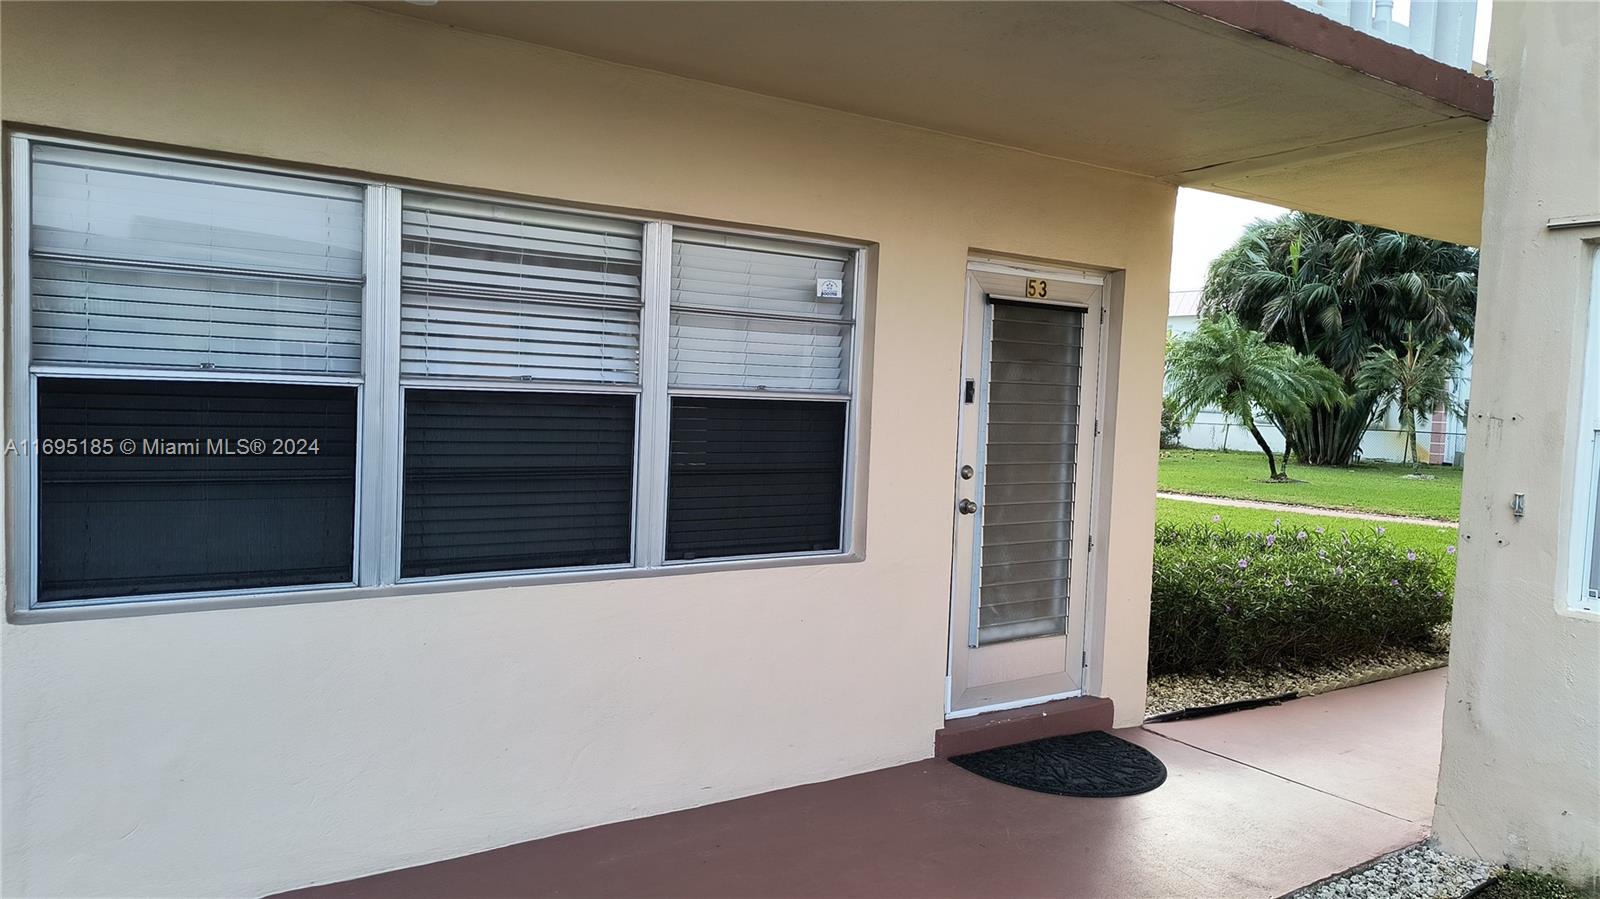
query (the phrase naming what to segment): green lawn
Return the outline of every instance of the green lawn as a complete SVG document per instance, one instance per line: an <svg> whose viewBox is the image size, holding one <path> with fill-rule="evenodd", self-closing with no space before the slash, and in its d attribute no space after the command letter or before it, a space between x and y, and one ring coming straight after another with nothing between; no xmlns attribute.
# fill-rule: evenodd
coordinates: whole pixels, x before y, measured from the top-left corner
<svg viewBox="0 0 1600 899"><path fill-rule="evenodd" d="M1404 547L1440 551L1456 543L1457 530L1447 526L1374 522L1336 516L1306 515L1157 498L1157 521L1178 525L1211 522L1213 516L1218 516L1221 523L1236 530L1261 531L1272 527L1274 520L1281 520L1283 527L1311 529L1319 526L1334 530L1361 530L1383 527L1385 537Z"/></svg>
<svg viewBox="0 0 1600 899"><path fill-rule="evenodd" d="M1586 899L1590 897L1600 897L1600 884L1593 885L1587 890L1570 885L1550 875L1517 870L1508 870L1498 875L1476 895L1488 899Z"/></svg>
<svg viewBox="0 0 1600 899"><path fill-rule="evenodd" d="M1454 521L1459 517L1461 478L1460 467L1423 466L1421 472L1432 480L1405 477L1413 472L1410 465L1369 462L1342 468L1290 465L1290 483L1271 483L1264 457L1256 453L1229 452L1177 449L1161 451L1158 485L1161 491L1264 501Z"/></svg>

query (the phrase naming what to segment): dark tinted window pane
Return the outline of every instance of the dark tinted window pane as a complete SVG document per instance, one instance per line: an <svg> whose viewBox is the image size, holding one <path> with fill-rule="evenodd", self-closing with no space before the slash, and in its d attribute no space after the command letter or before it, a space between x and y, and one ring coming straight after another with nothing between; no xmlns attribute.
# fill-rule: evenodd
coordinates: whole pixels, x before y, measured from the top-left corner
<svg viewBox="0 0 1600 899"><path fill-rule="evenodd" d="M625 563L631 559L631 520L634 443L634 397L626 395L589 395L411 389L406 392L406 418L402 576L412 577Z"/></svg>
<svg viewBox="0 0 1600 899"><path fill-rule="evenodd" d="M39 431L42 439L110 438L118 447L110 455L43 453L39 455L39 601L145 594L352 582L355 479L356 389L343 387L227 383L41 378L38 385ZM305 454L274 454L274 440L293 439ZM252 440L260 440L263 452L252 451Z"/></svg>
<svg viewBox="0 0 1600 899"><path fill-rule="evenodd" d="M667 558L677 560L839 549L846 403L834 402L723 399L677 397L672 400L667 545Z"/></svg>

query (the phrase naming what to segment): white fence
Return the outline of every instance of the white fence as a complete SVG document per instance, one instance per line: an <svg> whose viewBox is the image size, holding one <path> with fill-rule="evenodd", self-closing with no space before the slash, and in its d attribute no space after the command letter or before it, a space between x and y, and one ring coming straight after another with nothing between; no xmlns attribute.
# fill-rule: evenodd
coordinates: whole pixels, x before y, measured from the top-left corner
<svg viewBox="0 0 1600 899"><path fill-rule="evenodd" d="M1260 452L1259 446L1247 429L1233 419L1213 410L1200 412L1193 424L1181 430L1179 440L1181 446L1192 449L1223 449L1242 452ZM1417 430L1417 440L1421 459L1424 463L1458 465L1463 464L1465 451L1465 433L1463 423L1455 417L1441 414ZM1369 461L1400 462L1405 455L1405 440L1392 414L1388 420L1366 431L1360 443L1360 458ZM1277 454L1283 451L1283 437L1276 427L1261 421L1259 426L1263 436Z"/></svg>
<svg viewBox="0 0 1600 899"><path fill-rule="evenodd" d="M1194 449L1223 449L1247 452L1260 452L1259 445L1242 425L1214 408L1200 411L1193 425L1183 428L1179 439L1182 446ZM1422 461L1438 464L1462 465L1465 451L1465 422L1441 411L1416 432ZM1397 414L1391 411L1384 420L1376 423L1364 433L1360 446L1361 459L1399 462L1406 452ZM1200 290L1171 292L1168 332L1170 337L1186 336L1197 330ZM1469 345L1459 358L1459 372L1450 389L1455 402L1464 405L1469 399L1472 375L1472 352ZM1260 425L1263 436L1275 452L1282 453L1283 439L1279 430L1263 421Z"/></svg>

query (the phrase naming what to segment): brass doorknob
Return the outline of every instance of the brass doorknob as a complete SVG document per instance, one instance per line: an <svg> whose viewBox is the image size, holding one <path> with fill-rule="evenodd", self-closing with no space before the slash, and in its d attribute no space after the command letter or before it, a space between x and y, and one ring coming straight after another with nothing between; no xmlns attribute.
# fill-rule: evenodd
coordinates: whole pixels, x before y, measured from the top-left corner
<svg viewBox="0 0 1600 899"><path fill-rule="evenodd" d="M968 515L974 514L978 508L976 503L969 499L962 499L958 504L958 510L961 514Z"/></svg>

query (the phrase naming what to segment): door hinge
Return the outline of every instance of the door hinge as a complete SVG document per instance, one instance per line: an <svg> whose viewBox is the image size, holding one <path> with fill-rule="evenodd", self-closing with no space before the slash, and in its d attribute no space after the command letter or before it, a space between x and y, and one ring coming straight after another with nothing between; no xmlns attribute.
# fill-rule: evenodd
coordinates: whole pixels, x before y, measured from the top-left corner
<svg viewBox="0 0 1600 899"><path fill-rule="evenodd" d="M1089 534L1088 541L1088 551L1091 552L1094 550L1095 545L1095 541L1093 536Z"/></svg>
<svg viewBox="0 0 1600 899"><path fill-rule="evenodd" d="M1081 668L1086 671L1087 668L1087 651L1083 650L1081 658Z"/></svg>
<svg viewBox="0 0 1600 899"><path fill-rule="evenodd" d="M1105 324L1107 308L1103 306L1099 310L1099 320L1101 324Z"/></svg>
<svg viewBox="0 0 1600 899"><path fill-rule="evenodd" d="M1095 418L1093 425L1093 436L1098 437L1101 433L1100 426L1100 422L1098 418Z"/></svg>

